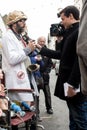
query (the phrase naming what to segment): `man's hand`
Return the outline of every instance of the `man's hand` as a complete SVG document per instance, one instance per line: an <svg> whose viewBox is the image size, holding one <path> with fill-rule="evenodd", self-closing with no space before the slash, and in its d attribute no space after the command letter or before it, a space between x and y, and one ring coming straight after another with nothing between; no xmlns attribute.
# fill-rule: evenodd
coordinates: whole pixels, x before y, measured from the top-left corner
<svg viewBox="0 0 87 130"><path fill-rule="evenodd" d="M63 36L57 36L56 39L56 40L59 44L63 39Z"/></svg>
<svg viewBox="0 0 87 130"><path fill-rule="evenodd" d="M42 46L38 44L36 44L36 49L37 47L40 51L42 47Z"/></svg>
<svg viewBox="0 0 87 130"><path fill-rule="evenodd" d="M30 51L34 51L36 48L36 44L34 40L30 40L27 46L32 50Z"/></svg>
<svg viewBox="0 0 87 130"><path fill-rule="evenodd" d="M41 61L42 59L41 55L37 55L36 57L35 55L35 59L38 61Z"/></svg>
<svg viewBox="0 0 87 130"><path fill-rule="evenodd" d="M75 89L71 87L68 87L67 96L68 97L72 97L76 95L78 93L74 91L76 90Z"/></svg>

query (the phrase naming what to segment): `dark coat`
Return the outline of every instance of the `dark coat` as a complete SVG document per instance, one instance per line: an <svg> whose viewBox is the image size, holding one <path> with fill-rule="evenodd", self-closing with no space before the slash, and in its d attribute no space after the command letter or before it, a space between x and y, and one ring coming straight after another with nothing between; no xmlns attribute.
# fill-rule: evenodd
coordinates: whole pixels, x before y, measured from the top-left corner
<svg viewBox="0 0 87 130"><path fill-rule="evenodd" d="M64 95L64 89L63 85L66 81L67 82L72 85L75 87L73 88L78 88L80 83L80 72L79 68L78 59L76 52L76 44L78 36L78 33L79 23L75 23L67 30L66 35L67 37L62 41L64 42L63 45L61 53L59 52L61 51L55 51L48 49L42 48L41 53L42 54L47 56L51 58L58 59L60 59L59 73L56 84L54 95L60 98L60 99L67 100L67 99ZM82 93L81 92L79 93L75 96L72 98L76 98L75 99L82 96L83 97Z"/></svg>
<svg viewBox="0 0 87 130"><path fill-rule="evenodd" d="M44 80L44 84L47 85L49 84L50 74L53 64L52 59L48 57L44 56L42 56L42 59L44 63L43 67L40 67L40 71Z"/></svg>

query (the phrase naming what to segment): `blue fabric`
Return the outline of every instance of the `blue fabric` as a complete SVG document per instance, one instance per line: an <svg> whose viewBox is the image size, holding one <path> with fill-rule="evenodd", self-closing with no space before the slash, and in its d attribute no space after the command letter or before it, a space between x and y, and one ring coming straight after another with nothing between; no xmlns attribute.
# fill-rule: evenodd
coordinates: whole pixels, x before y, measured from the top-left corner
<svg viewBox="0 0 87 130"><path fill-rule="evenodd" d="M40 66L41 68L44 64L45 63L41 60L40 62L39 60L39 63L38 62L35 58L36 55L37 57L38 53L37 51L34 51L30 56L31 63L33 64L39 64ZM40 71L41 70L36 70L38 71L33 72L34 76L37 77L35 76L42 77Z"/></svg>
<svg viewBox="0 0 87 130"><path fill-rule="evenodd" d="M69 126L70 130L87 130L87 101L82 101L74 102L70 101L72 102L68 101L67 102L67 106L68 104L69 111L70 125Z"/></svg>
<svg viewBox="0 0 87 130"><path fill-rule="evenodd" d="M43 60L39 61L36 60L35 57L36 56L38 55L37 51L34 51L30 56L31 62L32 64L36 64L37 63L42 67L44 64Z"/></svg>

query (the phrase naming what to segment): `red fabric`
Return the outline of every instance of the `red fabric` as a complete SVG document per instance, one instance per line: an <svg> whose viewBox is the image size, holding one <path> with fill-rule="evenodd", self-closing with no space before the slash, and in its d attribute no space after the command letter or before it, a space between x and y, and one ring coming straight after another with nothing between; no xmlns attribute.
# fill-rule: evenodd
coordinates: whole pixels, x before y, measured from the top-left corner
<svg viewBox="0 0 87 130"><path fill-rule="evenodd" d="M23 42L24 47L26 47L26 42L22 39L24 38L21 38L22 44Z"/></svg>
<svg viewBox="0 0 87 130"><path fill-rule="evenodd" d="M11 119L11 125L16 126L22 123L32 119L32 116L36 113L32 112L26 112L26 115L23 117L15 117Z"/></svg>

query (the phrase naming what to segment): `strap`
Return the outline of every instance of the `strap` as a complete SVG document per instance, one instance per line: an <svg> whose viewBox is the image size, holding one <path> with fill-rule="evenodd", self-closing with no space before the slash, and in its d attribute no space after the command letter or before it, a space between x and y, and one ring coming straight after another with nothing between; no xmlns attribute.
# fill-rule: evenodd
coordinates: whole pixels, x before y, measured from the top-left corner
<svg viewBox="0 0 87 130"><path fill-rule="evenodd" d="M23 42L24 47L26 47L26 43L23 39L22 37L21 39L22 44Z"/></svg>
<svg viewBox="0 0 87 130"><path fill-rule="evenodd" d="M18 93L26 92L33 93L35 91L32 89L8 89L8 92L20 92Z"/></svg>

